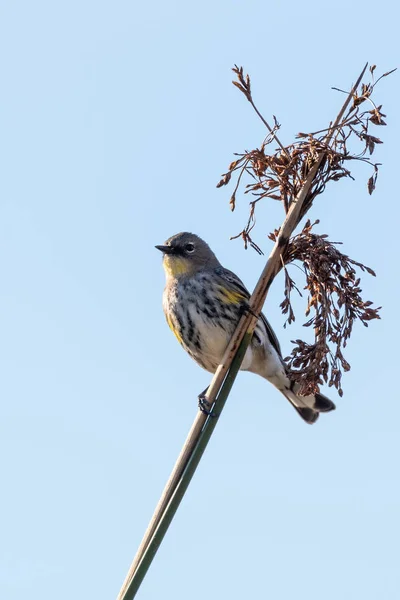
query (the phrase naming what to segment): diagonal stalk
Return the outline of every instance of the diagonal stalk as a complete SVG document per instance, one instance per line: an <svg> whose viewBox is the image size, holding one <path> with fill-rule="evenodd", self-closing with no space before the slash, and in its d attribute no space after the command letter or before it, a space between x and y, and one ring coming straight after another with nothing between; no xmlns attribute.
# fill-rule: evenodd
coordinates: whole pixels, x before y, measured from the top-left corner
<svg viewBox="0 0 400 600"><path fill-rule="evenodd" d="M135 596L160 545L175 514L195 472L218 421L218 417L223 408L228 397L245 354L247 347L251 340L252 334L248 334L243 340L239 349L233 361L228 374L218 395L217 401L215 406L218 406L218 412L215 418L208 417L201 432L191 455L184 469L182 476L173 492L164 512L155 529L153 535L143 553L139 561L133 577L125 591L123 596L117 597L126 600L132 600Z"/></svg>
<svg viewBox="0 0 400 600"><path fill-rule="evenodd" d="M325 155L322 150L311 168L300 192L292 202L270 255L249 301L249 312L242 316L224 354L223 358L214 375L206 394L208 402L215 405L213 409L219 417L241 365L244 355L249 344L260 313L272 281L281 268L281 254L300 219L301 210ZM199 462L210 437L216 425L217 419L211 419L199 411L194 422L155 511L120 591L117 600L130 600L134 597L169 526ZM326 146L330 143L335 131L364 75L367 65L366 65L354 85L325 139Z"/></svg>

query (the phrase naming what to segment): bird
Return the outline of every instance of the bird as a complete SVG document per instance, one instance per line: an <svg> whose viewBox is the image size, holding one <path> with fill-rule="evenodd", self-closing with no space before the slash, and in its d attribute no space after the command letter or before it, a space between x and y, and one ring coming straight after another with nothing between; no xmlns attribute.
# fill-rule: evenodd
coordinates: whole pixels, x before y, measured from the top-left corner
<svg viewBox="0 0 400 600"><path fill-rule="evenodd" d="M163 309L168 325L186 352L205 370L214 373L220 363L231 337L244 310L248 310L250 293L238 276L227 268L223 267L207 243L194 233L182 232L169 237L164 244L155 246L163 255L163 266L166 277L166 283L163 295ZM291 404L306 423L310 424L315 423L321 413L332 411L336 408L334 403L321 393L304 396L299 395L300 385L291 378L289 369L283 359L279 341L265 315L261 312L255 328L252 339L247 349L240 370L248 371L263 377L275 386ZM207 411L200 394L200 409Z"/></svg>

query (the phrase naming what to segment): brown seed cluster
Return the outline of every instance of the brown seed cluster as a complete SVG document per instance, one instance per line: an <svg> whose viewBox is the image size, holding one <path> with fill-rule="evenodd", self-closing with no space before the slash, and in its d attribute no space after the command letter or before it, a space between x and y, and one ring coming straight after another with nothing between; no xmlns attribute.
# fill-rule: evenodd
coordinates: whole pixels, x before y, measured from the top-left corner
<svg viewBox="0 0 400 600"><path fill-rule="evenodd" d="M363 300L361 294L360 279L357 275L357 269L375 276L373 270L339 251L337 247L339 243L329 241L327 235L316 234L311 230L319 221L312 223L308 220L300 234L293 236L285 250L283 261L285 265L285 282L284 299L281 305L282 312L287 315L287 324L293 322L295 318L290 298L291 291L297 286L287 273L286 265L298 261L305 275L307 295L306 317L311 316L304 326L313 328L315 341L311 344L295 339L291 355L285 359L291 371L292 378L301 384L301 394L307 395L319 391L319 385L326 383L337 388L341 397L343 393L341 384L342 372L350 370L350 366L342 354L351 335L355 321L360 320L366 328L370 320L379 318L379 308L372 308L372 302ZM269 237L275 241L276 231Z"/></svg>
<svg viewBox="0 0 400 600"><path fill-rule="evenodd" d="M294 143L284 147L276 135L281 126L275 117L273 127L269 125L254 104L249 76L243 74L243 68L234 67L237 78L233 83L245 96L269 132L260 147L237 155L216 187L225 186L236 176L236 183L230 199L231 210L235 209L238 191L247 177L243 193L252 195L248 220L243 230L231 239L242 237L246 248L250 245L258 252L263 253L252 237L256 221L256 208L259 201L266 198L281 202L286 214L302 188L311 168L323 154L322 160L302 208L297 224L311 207L315 198L324 191L328 182L352 177L349 167L352 160L361 161L374 170L367 183L368 192L372 194L376 185L379 163L374 163L371 158L377 144L382 144L381 140L370 132L371 126L386 126L381 105L376 105L371 97L377 83L393 71L385 73L375 81L374 76L375 66L370 67L371 82L361 84L354 94L352 104L335 127L309 133L299 133ZM342 396L341 378L342 372L351 369L342 352L351 334L355 321L360 320L366 327L369 320L379 318L378 309L362 299L359 278L356 273L356 268L374 275L374 271L338 251L337 242L329 242L326 235L319 235L312 232L313 225L308 221L300 234L293 237L282 251L282 266L285 271L285 292L281 307L289 325L295 318L290 298L293 289L298 289L286 270L286 265L295 261L300 262L304 271L308 296L306 315L312 315L305 325L314 329L315 340L313 344L295 339L291 356L286 359L291 370L293 378L301 384L301 393L308 394L316 391L323 382L335 386ZM268 236L275 242L278 230ZM271 152L271 142L279 146Z"/></svg>

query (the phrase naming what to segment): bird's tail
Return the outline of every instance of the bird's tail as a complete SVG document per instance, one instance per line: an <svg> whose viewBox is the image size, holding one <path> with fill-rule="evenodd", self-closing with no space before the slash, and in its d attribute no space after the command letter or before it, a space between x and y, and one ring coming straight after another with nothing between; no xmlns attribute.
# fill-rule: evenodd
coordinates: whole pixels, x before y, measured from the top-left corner
<svg viewBox="0 0 400 600"><path fill-rule="evenodd" d="M307 396L301 396L297 394L295 390L299 386L295 384L292 389L281 390L282 392L306 423L312 424L317 420L321 412L329 412L336 409L335 404L325 396L323 394L317 393Z"/></svg>

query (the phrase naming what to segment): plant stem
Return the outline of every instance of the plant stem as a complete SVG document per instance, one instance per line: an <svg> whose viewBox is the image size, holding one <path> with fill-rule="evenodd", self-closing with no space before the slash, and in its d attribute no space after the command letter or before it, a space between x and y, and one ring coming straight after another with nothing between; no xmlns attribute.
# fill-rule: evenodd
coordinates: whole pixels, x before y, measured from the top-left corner
<svg viewBox="0 0 400 600"><path fill-rule="evenodd" d="M206 394L207 399L219 416L222 410L230 391L253 333L272 281L281 268L282 252L302 216L302 208L316 176L325 157L325 151L321 151L311 168L299 193L292 201L270 255L249 301L249 311L242 316L226 349L223 358L214 375ZM172 472L147 530L118 596L118 600L131 600L135 595L168 528L195 471L218 420L207 417L199 411L193 424L184 446ZM348 96L332 127L330 128L324 140L327 146L331 140L337 125L340 121L358 86L367 67L366 65Z"/></svg>
<svg viewBox="0 0 400 600"><path fill-rule="evenodd" d="M176 512L194 474L215 428L241 365L243 358L252 337L252 333L248 333L243 339L216 400L213 410L215 417L208 417L200 434L196 444L179 481L145 550L130 581L122 589L118 598L126 600L132 600L135 596L160 545Z"/></svg>

